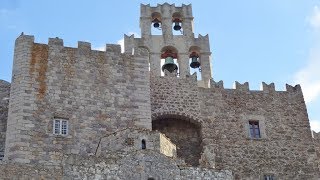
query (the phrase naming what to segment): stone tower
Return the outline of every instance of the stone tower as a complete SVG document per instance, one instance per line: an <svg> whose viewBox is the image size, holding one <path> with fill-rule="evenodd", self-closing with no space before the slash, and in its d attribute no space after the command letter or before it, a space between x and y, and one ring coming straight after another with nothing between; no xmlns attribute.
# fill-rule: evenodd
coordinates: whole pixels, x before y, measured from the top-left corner
<svg viewBox="0 0 320 180"><path fill-rule="evenodd" d="M125 53L131 53L134 48L141 47L147 48L150 54L149 62L150 64L150 72L152 76L161 76L161 71L160 60L162 54L169 50L177 54L177 62L179 65L179 77L184 78L190 74L190 65L189 61L191 53L195 53L199 56L199 60L201 63L201 72L202 82L200 82L205 87L209 87L209 83L211 78L211 55L208 35L204 36L199 35L198 39L194 37L192 9L191 5L182 5L181 7L177 7L173 4L171 5L167 3L154 7L150 7L150 5L141 5L140 9L141 11L140 23L141 33L141 38L134 38L134 35L124 37ZM152 24L156 18L159 22L162 35L152 35ZM181 30L179 30L179 35L174 35L173 30L174 32L173 25L177 22L179 22L181 26Z"/></svg>

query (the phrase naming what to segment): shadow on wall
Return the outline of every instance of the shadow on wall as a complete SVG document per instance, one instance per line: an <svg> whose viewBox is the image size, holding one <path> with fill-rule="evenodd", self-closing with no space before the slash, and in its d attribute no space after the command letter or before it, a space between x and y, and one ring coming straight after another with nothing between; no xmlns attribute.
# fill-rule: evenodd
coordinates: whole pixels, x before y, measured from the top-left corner
<svg viewBox="0 0 320 180"><path fill-rule="evenodd" d="M187 164L194 166L199 166L199 160L201 156L202 149L201 142L200 127L195 124L190 122L182 117L170 116L164 116L153 119L152 124L152 130L157 130L166 135L177 147L177 154L178 158L184 159Z"/></svg>

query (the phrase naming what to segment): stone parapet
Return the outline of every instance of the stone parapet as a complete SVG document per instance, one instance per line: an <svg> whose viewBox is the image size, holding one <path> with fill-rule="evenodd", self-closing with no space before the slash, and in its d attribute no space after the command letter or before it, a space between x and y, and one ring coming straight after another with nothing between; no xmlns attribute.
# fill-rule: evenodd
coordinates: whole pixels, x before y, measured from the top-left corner
<svg viewBox="0 0 320 180"><path fill-rule="evenodd" d="M221 80L217 82L212 79L211 78L210 83L211 85L209 89L211 89L218 90L216 89L225 90L231 92L238 92L257 93L261 92L264 93L278 93L276 92L282 93L286 92L289 93L302 94L301 86L298 84L294 86L287 84L286 85L286 91L276 91L274 83L266 84L268 83L262 82L261 86L261 90L250 90L249 84L250 83L246 82L242 84L237 81L235 81L233 88L234 89L224 88L224 82Z"/></svg>

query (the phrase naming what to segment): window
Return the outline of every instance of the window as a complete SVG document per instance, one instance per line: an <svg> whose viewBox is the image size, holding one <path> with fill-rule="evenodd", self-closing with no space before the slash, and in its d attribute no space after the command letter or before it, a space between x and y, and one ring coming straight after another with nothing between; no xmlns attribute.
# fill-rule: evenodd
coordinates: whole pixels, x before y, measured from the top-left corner
<svg viewBox="0 0 320 180"><path fill-rule="evenodd" d="M142 149L146 149L146 142L143 138L142 143Z"/></svg>
<svg viewBox="0 0 320 180"><path fill-rule="evenodd" d="M261 138L259 123L258 121L249 121L250 139L251 138Z"/></svg>
<svg viewBox="0 0 320 180"><path fill-rule="evenodd" d="M262 180L275 180L275 179L274 175L264 175L264 179Z"/></svg>
<svg viewBox="0 0 320 180"><path fill-rule="evenodd" d="M53 126L53 133L57 135L67 135L68 133L68 120L60 119L54 119Z"/></svg>

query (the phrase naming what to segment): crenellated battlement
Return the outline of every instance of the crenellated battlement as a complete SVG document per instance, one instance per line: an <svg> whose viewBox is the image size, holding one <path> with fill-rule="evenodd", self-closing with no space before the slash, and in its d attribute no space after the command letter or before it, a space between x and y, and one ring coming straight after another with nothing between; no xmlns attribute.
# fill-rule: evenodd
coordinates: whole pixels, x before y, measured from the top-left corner
<svg viewBox="0 0 320 180"><path fill-rule="evenodd" d="M250 83L246 82L242 84L237 81L235 81L234 86L233 84L234 89L245 92L249 91L249 84Z"/></svg>
<svg viewBox="0 0 320 180"><path fill-rule="evenodd" d="M185 5L187 4L183 4L179 7L174 4L165 3L163 4L156 4L158 5L153 7L149 5L151 4L145 4L147 5L141 4L141 17L146 16L152 15L149 13L153 11L159 12L163 12L168 10L169 9L173 12L181 12L184 17L187 17L192 16L192 8L191 4Z"/></svg>
<svg viewBox="0 0 320 180"><path fill-rule="evenodd" d="M16 43L35 43L41 45L48 45L51 49L58 48L58 49L65 48L69 48L78 49L82 52L87 52L89 53L90 51L101 52L105 52L109 54L119 55L124 53L121 53L121 46L118 44L106 44L106 50L104 51L92 49L91 44L91 43L83 41L78 41L78 43L77 47L72 47L64 46L64 40L58 37L52 38L48 38L48 44L44 44L35 42L35 39L33 35L26 35L22 34L16 39Z"/></svg>
<svg viewBox="0 0 320 180"><path fill-rule="evenodd" d="M209 88L213 89L228 90L229 90L241 92L251 92L255 93L260 92L268 93L277 92L283 92L296 93L300 93L302 94L301 86L299 84L294 86L292 86L288 84L286 84L286 91L276 91L275 88L275 84L273 83L268 84L264 82L261 83L261 90L250 90L250 87L248 82L246 82L242 84L237 81L234 82L233 89L225 88L224 87L224 82L221 80L217 82L212 79L210 81L211 87Z"/></svg>
<svg viewBox="0 0 320 180"><path fill-rule="evenodd" d="M148 69L147 64L149 57L149 51L142 47L137 47L134 52L129 52L121 53L121 46L118 44L106 44L104 51L92 49L91 43L83 41L78 41L77 47L68 47L64 45L63 39L57 37L53 38L49 38L47 44L39 43L35 42L35 39L33 35L25 35L22 33L16 40L16 51L20 53L22 48L26 52L22 52L23 60L30 59L30 70L29 72L33 73L37 68L37 62L46 63L50 63L52 61L64 63L68 74L73 74L79 68L76 64L83 62L90 62L94 64L101 64L96 66L100 68L102 64L117 65L124 66L128 68L132 68L136 69L145 66L147 66L143 68ZM27 57L29 52L32 56ZM47 56L38 56L41 54ZM142 58L145 60L137 60ZM20 69L14 69L15 71ZM106 68L110 68L109 66Z"/></svg>
<svg viewBox="0 0 320 180"><path fill-rule="evenodd" d="M57 37L55 38L49 38L48 43L49 46L64 46L63 39L61 39Z"/></svg>

